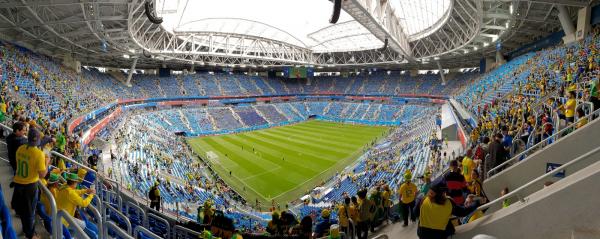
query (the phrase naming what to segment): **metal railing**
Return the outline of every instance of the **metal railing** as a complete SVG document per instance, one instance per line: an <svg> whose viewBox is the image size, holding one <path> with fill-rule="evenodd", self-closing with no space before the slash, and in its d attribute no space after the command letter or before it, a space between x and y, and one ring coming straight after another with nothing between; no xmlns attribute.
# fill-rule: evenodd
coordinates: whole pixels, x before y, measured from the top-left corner
<svg viewBox="0 0 600 239"><path fill-rule="evenodd" d="M122 229L113 222L111 221L109 221L105 223L104 231L102 233L102 238L111 238L109 235L109 231L116 234L119 238L124 239L136 239L133 237L127 232Z"/></svg>
<svg viewBox="0 0 600 239"><path fill-rule="evenodd" d="M504 200L516 198L520 201L524 201L526 197L544 188L543 187L537 190L535 190L531 193L527 193L526 191L531 191L533 187L540 187L543 182L543 180L547 180L554 177L558 173L570 169L569 172L572 173L576 172L592 164L597 162L600 155L595 155L600 153L600 146L566 163L561 166L556 168L551 171L544 174L540 176L520 187L507 194L485 204L477 208L477 210L493 209L494 208L499 209L498 205L502 203Z"/></svg>
<svg viewBox="0 0 600 239"><path fill-rule="evenodd" d="M380 234L376 236L370 239L387 239L390 237L386 234Z"/></svg>
<svg viewBox="0 0 600 239"><path fill-rule="evenodd" d="M62 223L62 219L63 219L69 224L67 227L72 234L73 238L82 239L89 239L88 235L84 232L84 231L78 224L73 217L63 210L61 210L57 212L57 216L56 220L61 226L62 227L58 227L57 234L58 237L55 238L63 238Z"/></svg>
<svg viewBox="0 0 600 239"><path fill-rule="evenodd" d="M96 224L98 231L98 233L101 233L103 229L104 219L103 219L101 214L100 211L93 206L91 205L90 204L87 208L91 213L89 214L93 215L94 218L96 222L95 224Z"/></svg>
<svg viewBox="0 0 600 239"><path fill-rule="evenodd" d="M106 212L108 211L112 211L116 216L121 218L125 224L126 228L126 232L130 234L132 233L132 227L131 222L130 222L128 217L124 215L121 211L116 209L109 204L107 203L104 204L104 209L102 212L102 214L106 225L109 221L109 219L107 219L111 216Z"/></svg>
<svg viewBox="0 0 600 239"><path fill-rule="evenodd" d="M120 184L116 181L109 178L95 170L75 160L55 151L51 151L51 155L58 157L90 172L95 173L97 177L96 182L96 188L98 189L98 193L94 198L99 201L97 208L91 205L88 208L98 223L96 223L99 233L103 233L107 231L107 226L111 227L111 231L117 225L112 222L106 220L106 210L113 210L117 215L123 219L127 226L127 232L124 233L132 234L131 224L128 217L126 216L118 210L111 206L113 199L115 200L119 208L122 208L123 204L123 200L121 196ZM50 204L50 216L52 219L52 234L53 238L62 238L62 226L63 226L61 218L58 214L55 198L48 189L40 183L41 192L48 197ZM171 227L167 220L161 217L155 216L156 220L166 223L167 227L167 235L170 235ZM12 128L0 123L0 127L12 132ZM115 191L113 191L105 187L104 183L111 185ZM77 227L76 224L69 222L70 226L68 227ZM133 206L145 213L139 206L133 205ZM76 238L88 238L84 232L84 236ZM118 235L121 236L120 231L116 231ZM147 219L146 214L144 214L144 219ZM184 228L179 230L182 231L186 229ZM188 234L193 231L189 230ZM142 222L143 224L148 222ZM123 236L122 238L127 238Z"/></svg>
<svg viewBox="0 0 600 239"><path fill-rule="evenodd" d="M485 178L489 178L493 175L496 174L514 163L526 158L530 154L539 150L565 136L568 135L569 130L575 130L578 124L584 119L588 119L588 124L592 122L592 119L597 118L600 114L600 108L592 113L586 116L579 119L575 122L555 133L547 138L532 146L520 153L514 156L510 159L491 169L487 173L487 177Z"/></svg>
<svg viewBox="0 0 600 239"><path fill-rule="evenodd" d="M113 199L117 201L116 202L117 207L122 208L122 198L117 192L111 191L108 189L101 189L103 190L102 193L103 202L106 202L112 205L113 203Z"/></svg>
<svg viewBox="0 0 600 239"><path fill-rule="evenodd" d="M135 217L136 217L141 220L139 222L140 224L138 225L144 225L146 224L145 220L147 219L146 212L140 207L136 205L131 201L129 201L124 205L126 205L126 209L125 213L129 218L129 216L133 217L134 215L131 214L130 210L134 210L135 212Z"/></svg>
<svg viewBox="0 0 600 239"><path fill-rule="evenodd" d="M171 227L168 221L165 219L157 215L150 213L148 213L147 216L145 224L146 227L150 228L149 219L151 218L156 221L162 223L166 225L166 234L160 236L167 237L170 235L171 235Z"/></svg>
<svg viewBox="0 0 600 239"><path fill-rule="evenodd" d="M38 180L38 185L40 189L41 193L45 195L50 205L50 216L52 219L52 226L51 224L52 232L52 236L55 238L62 238L62 225L61 221L57 219L57 205L53 195L45 185L44 185L39 181ZM59 233L58 231L60 231L60 235Z"/></svg>
<svg viewBox="0 0 600 239"><path fill-rule="evenodd" d="M47 198L49 202L50 206L50 215L49 215L52 219L52 226L51 224L53 238L62 238L62 228L63 226L62 219L64 219L70 224L69 227L77 233L80 231L83 232L81 228L80 229L76 223L70 223L75 221L72 217L62 210L59 211L54 196L45 185L38 181L38 185L40 189L40 193L44 194ZM101 176L96 171L66 156L55 151L51 151L52 155L62 158L79 166L87 170L96 173L100 178ZM98 228L102 228L102 219L99 215L98 210L92 206L88 207L92 212L97 220L99 220L97 224ZM8 131L9 132L13 132L12 128L0 122L0 127ZM86 234L84 233L82 234L86 237L80 237L83 238L88 238Z"/></svg>
<svg viewBox="0 0 600 239"><path fill-rule="evenodd" d="M173 227L173 231L172 238L175 239L198 238L202 238L202 233L191 230L187 228L183 227L179 225L177 225Z"/></svg>
<svg viewBox="0 0 600 239"><path fill-rule="evenodd" d="M133 238L138 238L140 237L140 233L144 234L145 237L148 237L154 239L163 239L163 237L159 236L147 229L141 226L137 226L134 230Z"/></svg>

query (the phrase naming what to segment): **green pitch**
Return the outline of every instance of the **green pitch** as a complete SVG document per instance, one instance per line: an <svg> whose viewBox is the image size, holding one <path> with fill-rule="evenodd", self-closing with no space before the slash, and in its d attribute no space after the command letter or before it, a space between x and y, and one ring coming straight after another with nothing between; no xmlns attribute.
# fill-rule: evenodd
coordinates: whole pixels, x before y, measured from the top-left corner
<svg viewBox="0 0 600 239"><path fill-rule="evenodd" d="M264 205L270 206L271 199L283 205L297 199L320 183L334 175L359 157L365 148L388 132L388 127L357 125L320 121L308 121L302 123L286 126L236 134L191 138L187 140L194 151L209 161L213 169L231 186L251 203L257 199Z"/></svg>

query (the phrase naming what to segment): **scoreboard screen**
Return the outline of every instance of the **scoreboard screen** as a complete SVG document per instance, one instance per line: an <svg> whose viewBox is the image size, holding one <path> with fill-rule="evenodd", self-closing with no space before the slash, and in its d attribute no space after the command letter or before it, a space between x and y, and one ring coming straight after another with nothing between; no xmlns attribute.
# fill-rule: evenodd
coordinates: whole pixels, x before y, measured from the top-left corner
<svg viewBox="0 0 600 239"><path fill-rule="evenodd" d="M313 68L301 67L285 67L283 70L283 75L285 78L296 79L303 79L311 77L314 75L314 70Z"/></svg>

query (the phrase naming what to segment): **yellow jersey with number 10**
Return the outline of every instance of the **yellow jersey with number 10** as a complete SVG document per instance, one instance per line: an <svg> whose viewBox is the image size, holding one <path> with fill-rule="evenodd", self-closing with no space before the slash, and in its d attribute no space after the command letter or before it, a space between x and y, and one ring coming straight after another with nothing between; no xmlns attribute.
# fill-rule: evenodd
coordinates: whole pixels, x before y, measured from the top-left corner
<svg viewBox="0 0 600 239"><path fill-rule="evenodd" d="M39 180L39 172L46 171L45 159L45 155L41 149L27 145L22 145L17 149L16 156L16 167L17 165L16 173L13 180L16 183L25 185L35 183Z"/></svg>

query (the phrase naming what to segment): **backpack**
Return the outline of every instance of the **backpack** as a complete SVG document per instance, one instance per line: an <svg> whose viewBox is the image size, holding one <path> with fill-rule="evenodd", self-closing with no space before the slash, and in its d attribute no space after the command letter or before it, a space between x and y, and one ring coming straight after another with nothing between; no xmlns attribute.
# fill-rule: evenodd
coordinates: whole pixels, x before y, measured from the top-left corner
<svg viewBox="0 0 600 239"><path fill-rule="evenodd" d="M152 187L149 192L149 195L148 196L151 201L153 201L157 199L156 196L155 190L157 190L157 188L156 187Z"/></svg>

